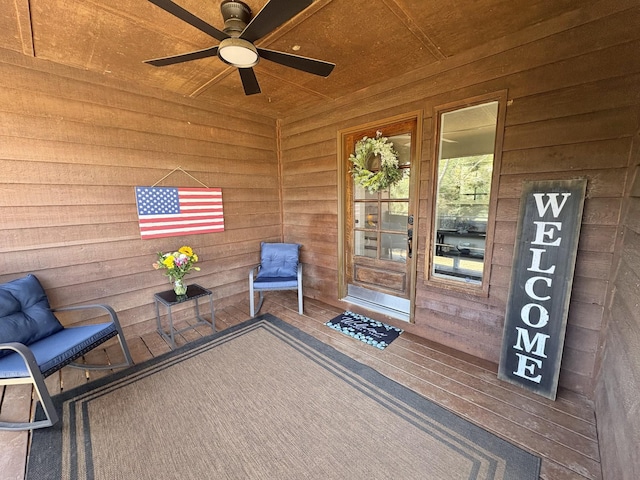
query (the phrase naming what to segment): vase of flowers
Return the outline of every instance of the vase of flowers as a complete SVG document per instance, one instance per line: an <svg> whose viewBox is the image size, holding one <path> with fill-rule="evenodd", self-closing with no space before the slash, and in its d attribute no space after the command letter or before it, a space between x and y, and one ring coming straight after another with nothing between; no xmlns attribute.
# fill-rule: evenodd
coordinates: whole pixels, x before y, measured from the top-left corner
<svg viewBox="0 0 640 480"><path fill-rule="evenodd" d="M173 282L173 289L176 295L179 297L186 294L187 289L187 285L184 283L183 279L174 279Z"/></svg>
<svg viewBox="0 0 640 480"><path fill-rule="evenodd" d="M198 271L201 269L194 264L198 261L198 257L189 246L183 246L178 251L166 253L160 252L157 253L157 261L152 264L155 269L162 269L166 270L166 274L173 285L174 291L177 297L185 296L187 290L187 286L184 281L184 276L193 270Z"/></svg>

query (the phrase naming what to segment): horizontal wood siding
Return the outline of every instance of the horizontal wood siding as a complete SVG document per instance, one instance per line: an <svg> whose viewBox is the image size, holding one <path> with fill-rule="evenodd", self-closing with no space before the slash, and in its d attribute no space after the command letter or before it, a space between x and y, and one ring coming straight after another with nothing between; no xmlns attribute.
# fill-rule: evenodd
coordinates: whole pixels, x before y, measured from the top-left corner
<svg viewBox="0 0 640 480"><path fill-rule="evenodd" d="M153 91L136 90L93 74L64 68L9 52L0 52L0 189L0 282L35 272L47 289L53 306L87 303L110 303L118 312L127 334L153 330L155 323L153 293L171 288L165 276L151 267L156 251L170 251L189 244L199 256L201 271L189 274L186 280L213 289L216 304L222 306L248 293L247 271L258 262L260 241L281 239L279 184L275 120L259 116L198 105L198 101ZM226 230L222 233L195 235L143 241L139 236L134 186L200 187L200 182L211 187L222 187ZM190 174L177 171L162 181L177 166Z"/></svg>
<svg viewBox="0 0 640 480"><path fill-rule="evenodd" d="M617 267L610 307L605 312L606 329L601 336L602 342L601 349L605 352L599 371L596 387L595 403L598 426L603 471L610 472L609 478L628 480L640 478L640 458L637 451L640 441L640 421L638 417L638 393L640 389L640 131L632 149L629 180L629 193L626 198L621 240L616 253Z"/></svg>
<svg viewBox="0 0 640 480"><path fill-rule="evenodd" d="M619 3L608 9L590 8L580 15L558 18L511 38L512 44L501 40L397 79L390 80L329 106L282 120L283 204L284 234L287 239L305 244L303 255L309 277L305 294L338 305L338 216L337 185L338 131L415 110L423 111L420 192L418 216L416 305L413 325L399 324L413 333L493 362L498 362L508 290L522 181L527 180L587 178L588 187L559 386L591 396L606 297L617 239L630 148L639 123L640 37L640 8ZM489 293L487 297L449 291L426 284L423 269L430 231L430 177L433 147L433 109L437 106L505 89L509 92L500 175Z"/></svg>

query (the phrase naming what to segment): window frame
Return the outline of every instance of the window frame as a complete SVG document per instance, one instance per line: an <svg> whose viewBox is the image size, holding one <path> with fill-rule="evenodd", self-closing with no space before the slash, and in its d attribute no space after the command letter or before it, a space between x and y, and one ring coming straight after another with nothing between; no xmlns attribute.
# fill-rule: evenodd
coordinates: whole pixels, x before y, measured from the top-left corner
<svg viewBox="0 0 640 480"><path fill-rule="evenodd" d="M503 90L442 105L434 106L433 113L432 159L430 173L429 192L428 237L426 243L424 274L425 284L431 286L478 296L488 296L494 245L499 183L500 179L507 102L507 90ZM440 150L440 140L442 115L462 109L488 103L498 101L494 155L486 233L482 281L476 284L441 277L433 274L434 255L436 239L436 203L438 171Z"/></svg>

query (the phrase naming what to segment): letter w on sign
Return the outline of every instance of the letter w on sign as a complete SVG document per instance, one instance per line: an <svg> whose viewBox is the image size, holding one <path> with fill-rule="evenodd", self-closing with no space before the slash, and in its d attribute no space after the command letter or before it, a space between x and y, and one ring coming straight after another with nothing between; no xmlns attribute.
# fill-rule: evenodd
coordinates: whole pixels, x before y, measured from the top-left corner
<svg viewBox="0 0 640 480"><path fill-rule="evenodd" d="M142 239L147 239L207 233L220 232L224 231L222 193L220 188L186 188L164 187L135 187L140 233Z"/></svg>

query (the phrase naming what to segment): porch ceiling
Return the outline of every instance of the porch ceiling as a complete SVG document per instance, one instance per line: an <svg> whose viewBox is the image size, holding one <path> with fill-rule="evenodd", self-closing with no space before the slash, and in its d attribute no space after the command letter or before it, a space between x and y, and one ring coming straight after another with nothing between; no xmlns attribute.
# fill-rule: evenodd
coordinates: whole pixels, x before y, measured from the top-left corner
<svg viewBox="0 0 640 480"><path fill-rule="evenodd" d="M326 79L263 60L254 69L262 90L261 94L245 97L238 73L215 57L162 67L146 65L143 60L183 53L214 46L219 42L145 0L15 0L0 19L0 47L80 69L92 71L145 88L158 89L196 98L205 103L216 102L276 118L348 95L383 81L444 60L489 42L515 34L526 28L581 7L582 0L457 0L445 2L430 0L315 0L311 6L270 34L256 42L256 46L324 60L337 64L334 70ZM221 30L223 25L220 9L221 0L175 0L184 8ZM255 14L265 5L266 0L245 0Z"/></svg>

